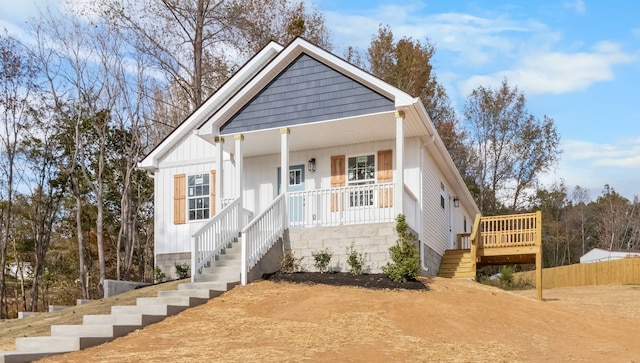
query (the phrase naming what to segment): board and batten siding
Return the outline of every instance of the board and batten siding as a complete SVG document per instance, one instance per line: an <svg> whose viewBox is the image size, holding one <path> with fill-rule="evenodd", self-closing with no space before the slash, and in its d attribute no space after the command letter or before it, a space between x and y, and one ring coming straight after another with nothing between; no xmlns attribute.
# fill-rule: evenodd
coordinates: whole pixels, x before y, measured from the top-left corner
<svg viewBox="0 0 640 363"><path fill-rule="evenodd" d="M191 235L209 220L199 221L189 221L187 214L187 202L185 196L176 195L176 190L186 191L186 180L189 175L198 174L209 174L216 169L216 150L215 146L203 140L196 135L191 134L184 139L169 153L163 156L159 162L159 168L154 177L155 204L154 223L155 242L154 249L156 255L161 254L187 252L191 250ZM224 195L220 195L216 190L216 198L230 197L234 196L233 165L229 159L229 155L225 154ZM184 210L176 211L175 198L185 198ZM183 188L177 188L175 182L184 183ZM184 175L184 177L176 181L176 176Z"/></svg>
<svg viewBox="0 0 640 363"><path fill-rule="evenodd" d="M160 167L165 166L170 166L178 164L185 164L203 162L209 161L217 155L214 145L193 134L190 134L172 149L174 150L161 158Z"/></svg>

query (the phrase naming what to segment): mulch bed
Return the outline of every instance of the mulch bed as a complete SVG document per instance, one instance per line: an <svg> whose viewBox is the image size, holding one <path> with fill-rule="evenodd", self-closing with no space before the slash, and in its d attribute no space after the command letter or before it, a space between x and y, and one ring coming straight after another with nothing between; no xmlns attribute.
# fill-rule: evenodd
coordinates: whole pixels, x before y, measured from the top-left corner
<svg viewBox="0 0 640 363"><path fill-rule="evenodd" d="M428 287L422 282L418 280L403 282L396 282L390 279L385 274L375 274L353 275L349 273L340 272L332 273L304 272L290 273L274 272L276 273L265 275L262 278L275 282L303 283L310 284L322 284L336 286L352 286L373 289L393 289L420 290L428 290Z"/></svg>

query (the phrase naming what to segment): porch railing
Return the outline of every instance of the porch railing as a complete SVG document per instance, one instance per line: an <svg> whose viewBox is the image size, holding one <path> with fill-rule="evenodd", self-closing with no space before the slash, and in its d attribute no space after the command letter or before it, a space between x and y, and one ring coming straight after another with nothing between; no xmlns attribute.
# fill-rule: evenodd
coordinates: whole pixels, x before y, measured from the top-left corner
<svg viewBox="0 0 640 363"><path fill-rule="evenodd" d="M288 193L289 213L289 225L293 228L302 228L320 226L329 226L368 223L373 223L393 221L396 215L393 205L394 183L384 183L382 184L372 184L304 191L294 191Z"/></svg>
<svg viewBox="0 0 640 363"><path fill-rule="evenodd" d="M286 199L284 194L282 193L262 212L251 221L241 230L241 284L246 286L248 273L269 250L282 235L287 226Z"/></svg>
<svg viewBox="0 0 640 363"><path fill-rule="evenodd" d="M457 249L470 249L471 247L471 233L464 233L460 234L457 234Z"/></svg>
<svg viewBox="0 0 640 363"><path fill-rule="evenodd" d="M541 245L541 223L540 212L533 213L488 217L482 217L480 221L478 247L483 248L520 247Z"/></svg>
<svg viewBox="0 0 640 363"><path fill-rule="evenodd" d="M247 223L252 214L250 211L242 208L242 203L241 199L236 199L225 207L208 222L192 235L191 276L193 282L196 275L202 268L225 248L229 246L238 235L241 230Z"/></svg>

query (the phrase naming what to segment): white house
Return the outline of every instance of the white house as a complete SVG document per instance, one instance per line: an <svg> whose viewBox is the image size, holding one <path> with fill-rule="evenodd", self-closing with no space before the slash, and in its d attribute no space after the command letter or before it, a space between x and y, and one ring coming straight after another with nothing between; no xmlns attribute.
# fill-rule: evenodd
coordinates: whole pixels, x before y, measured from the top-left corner
<svg viewBox="0 0 640 363"><path fill-rule="evenodd" d="M174 263L191 263L194 281L206 281L198 277L241 232L242 266L233 267L235 276L252 271L270 249L282 255L282 249L293 251L307 269L312 269L311 251L328 248L335 254L331 264L337 269L346 269L346 248L353 243L358 251L366 254L366 265L371 272L379 272L389 259L388 248L396 241L395 218L401 212L419 239L423 270L431 275L436 273L445 250L455 246L457 234L470 232L478 209L434 127L422 102L328 52L299 38L285 47L272 42L264 48L138 164L155 178L155 265L172 276Z"/></svg>
<svg viewBox="0 0 640 363"><path fill-rule="evenodd" d="M589 263L607 261L622 259L627 258L640 258L640 251L634 250L630 251L620 250L607 250L598 248L594 248L580 257L580 263Z"/></svg>

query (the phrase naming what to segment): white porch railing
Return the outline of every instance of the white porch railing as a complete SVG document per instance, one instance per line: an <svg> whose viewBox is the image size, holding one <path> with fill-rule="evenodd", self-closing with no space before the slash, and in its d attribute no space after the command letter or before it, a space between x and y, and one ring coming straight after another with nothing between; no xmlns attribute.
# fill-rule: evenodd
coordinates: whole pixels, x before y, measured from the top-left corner
<svg viewBox="0 0 640 363"><path fill-rule="evenodd" d="M387 222L395 220L396 214L393 201L394 189L394 183L386 183L382 184L372 184L316 190L288 192L289 210L289 225L293 228L301 228L321 226L329 226L355 224Z"/></svg>
<svg viewBox="0 0 640 363"><path fill-rule="evenodd" d="M287 227L286 199L284 194L280 194L271 204L270 206L257 216L242 229L241 236L241 284L246 286L248 273L269 250L278 239L283 235L284 231Z"/></svg>
<svg viewBox="0 0 640 363"><path fill-rule="evenodd" d="M238 235L243 226L247 225L252 213L247 210L242 208L242 199L236 199L227 205L198 231L192 235L191 276L192 281L195 281L195 276L204 266L224 249L229 246Z"/></svg>

